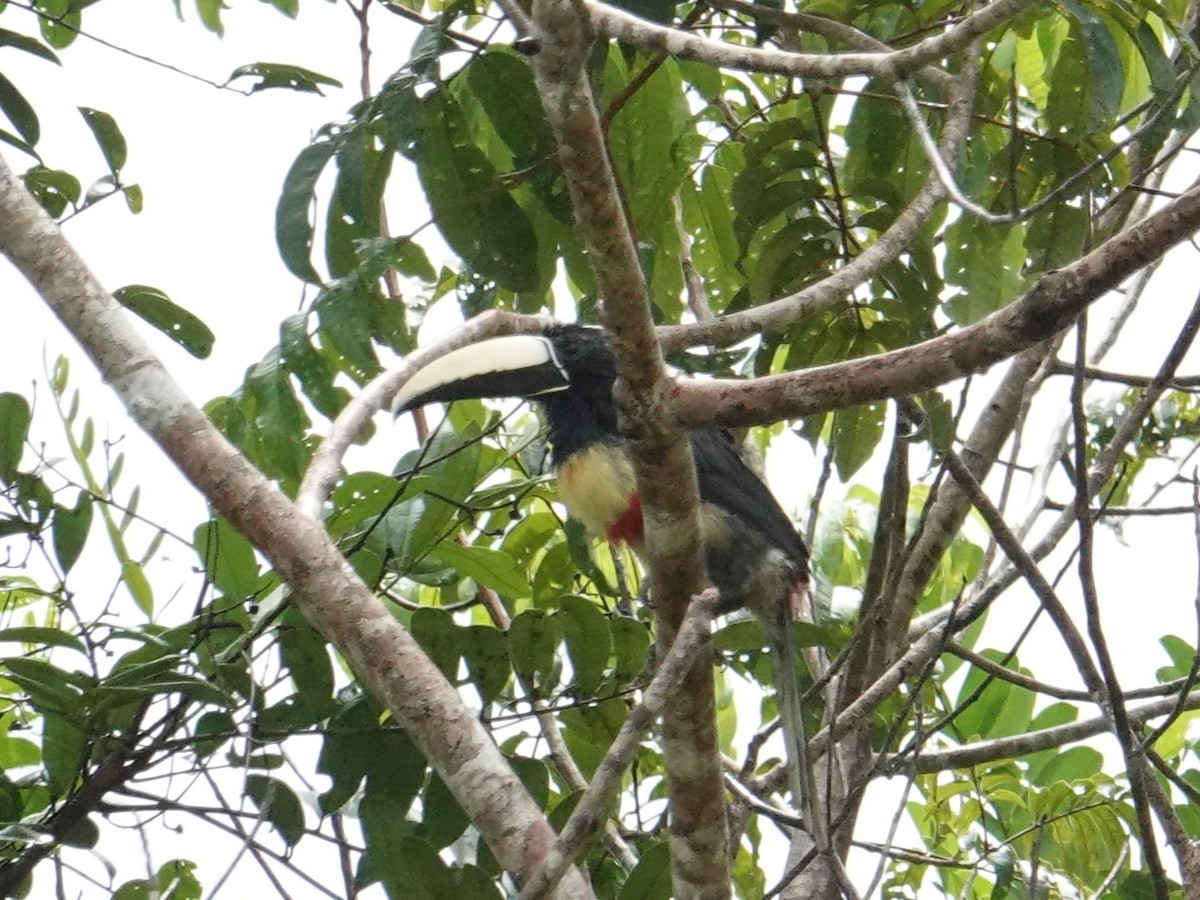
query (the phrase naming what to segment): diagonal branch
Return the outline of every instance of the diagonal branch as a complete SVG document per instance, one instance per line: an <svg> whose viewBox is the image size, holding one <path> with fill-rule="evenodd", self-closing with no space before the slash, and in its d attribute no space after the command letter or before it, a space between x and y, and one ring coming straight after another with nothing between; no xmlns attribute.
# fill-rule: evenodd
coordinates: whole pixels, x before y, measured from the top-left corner
<svg viewBox="0 0 1200 900"><path fill-rule="evenodd" d="M522 890L519 900L534 900L545 896L559 880L570 864L585 848L606 819L621 786L621 780L639 749L642 738L673 699L696 656L710 654L710 630L716 599L715 591L710 590L693 600L675 640L644 693L641 702L629 713L600 763L590 785L579 800L561 831L558 843L548 854L543 868Z"/></svg>
<svg viewBox="0 0 1200 900"><path fill-rule="evenodd" d="M180 389L114 299L108 294L8 166L0 158L0 251L14 263L83 347L134 418L213 505L267 557L296 592L296 603L304 615L329 639L371 691L385 703L444 780L503 866L521 882L533 874L555 838L551 827L484 728L417 643L360 580L317 523L299 509L228 443ZM593 896L581 875L573 871L560 888L559 896L585 898Z"/></svg>
<svg viewBox="0 0 1200 900"><path fill-rule="evenodd" d="M1110 239L1069 265L1044 275L1023 297L968 328L905 348L847 362L741 382L728 379L699 383L677 383L672 397L679 420L689 424L704 422L730 426L771 423L880 399L918 393L987 368L1061 332L1094 301L1200 229L1200 185L1194 185L1171 203Z"/></svg>

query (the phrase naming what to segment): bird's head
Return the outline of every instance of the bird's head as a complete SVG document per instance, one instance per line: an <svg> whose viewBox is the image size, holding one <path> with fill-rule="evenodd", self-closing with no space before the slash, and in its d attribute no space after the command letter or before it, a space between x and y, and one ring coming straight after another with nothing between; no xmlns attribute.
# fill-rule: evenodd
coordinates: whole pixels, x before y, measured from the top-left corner
<svg viewBox="0 0 1200 900"><path fill-rule="evenodd" d="M431 403L458 400L514 397L535 400L545 409L548 429L556 461L587 444L617 436L617 417L611 393L616 376L614 356L603 330L594 327L557 323L547 326L541 334L505 336L487 339L447 353L416 372L394 397L391 409L397 414Z"/></svg>

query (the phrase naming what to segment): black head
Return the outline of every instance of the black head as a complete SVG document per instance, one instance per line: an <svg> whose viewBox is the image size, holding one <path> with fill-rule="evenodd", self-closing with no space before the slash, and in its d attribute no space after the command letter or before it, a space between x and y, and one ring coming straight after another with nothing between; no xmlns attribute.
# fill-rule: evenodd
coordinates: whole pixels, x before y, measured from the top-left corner
<svg viewBox="0 0 1200 900"><path fill-rule="evenodd" d="M616 375L615 359L607 337L600 328L570 324L553 324L546 329L545 335L552 345L558 363L566 374L569 384L566 390L543 394L534 398L544 407L549 439L553 447L553 460L557 464L577 451L598 442L615 440L619 437L616 408L612 396Z"/></svg>

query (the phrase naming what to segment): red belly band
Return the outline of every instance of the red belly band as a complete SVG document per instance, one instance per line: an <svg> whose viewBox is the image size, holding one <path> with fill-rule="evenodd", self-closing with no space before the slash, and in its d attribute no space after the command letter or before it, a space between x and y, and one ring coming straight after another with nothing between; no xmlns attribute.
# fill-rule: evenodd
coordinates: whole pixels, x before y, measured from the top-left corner
<svg viewBox="0 0 1200 900"><path fill-rule="evenodd" d="M643 524L639 494L635 491L630 494L629 504L626 509L616 521L608 528L607 537L611 542L618 543L639 544L643 537Z"/></svg>

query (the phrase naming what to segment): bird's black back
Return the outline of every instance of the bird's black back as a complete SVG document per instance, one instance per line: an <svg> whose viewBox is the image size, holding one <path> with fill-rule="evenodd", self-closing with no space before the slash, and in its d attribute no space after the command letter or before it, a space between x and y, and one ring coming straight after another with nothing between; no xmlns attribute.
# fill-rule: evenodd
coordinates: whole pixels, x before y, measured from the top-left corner
<svg viewBox="0 0 1200 900"><path fill-rule="evenodd" d="M606 335L599 328L570 324L555 324L546 330L572 386L567 390L538 397L545 411L554 464L559 464L580 449L600 441L621 442L612 392L616 376L615 360ZM745 464L728 435L715 429L694 429L689 433L698 475L700 499L739 517L788 558L800 571L807 568L808 552L795 527L765 483Z"/></svg>
<svg viewBox="0 0 1200 900"><path fill-rule="evenodd" d="M763 535L770 544L780 550L798 569L806 570L809 555L804 542L768 487L745 463L727 433L712 429L695 429L690 432L691 446L696 465L700 499L735 515Z"/></svg>

